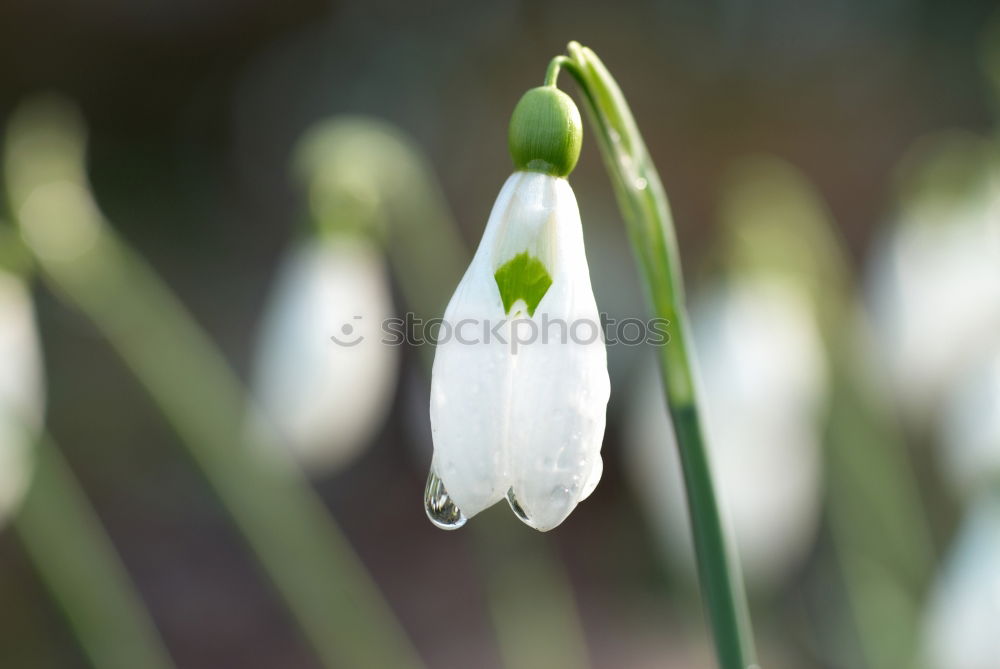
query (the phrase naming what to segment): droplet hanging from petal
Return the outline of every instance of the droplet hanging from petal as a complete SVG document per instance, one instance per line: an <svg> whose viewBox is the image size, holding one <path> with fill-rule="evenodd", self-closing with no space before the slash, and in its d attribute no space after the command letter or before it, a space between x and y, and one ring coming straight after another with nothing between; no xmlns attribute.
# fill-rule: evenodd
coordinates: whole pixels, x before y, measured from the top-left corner
<svg viewBox="0 0 1000 669"><path fill-rule="evenodd" d="M458 529L465 525L467 518L458 506L451 499L442 481L432 470L429 475L426 486L424 498L426 515L437 528L448 530Z"/></svg>
<svg viewBox="0 0 1000 669"><path fill-rule="evenodd" d="M508 490L506 498L510 507L514 513L521 521L530 526L534 527L532 522L516 497L513 488Z"/></svg>

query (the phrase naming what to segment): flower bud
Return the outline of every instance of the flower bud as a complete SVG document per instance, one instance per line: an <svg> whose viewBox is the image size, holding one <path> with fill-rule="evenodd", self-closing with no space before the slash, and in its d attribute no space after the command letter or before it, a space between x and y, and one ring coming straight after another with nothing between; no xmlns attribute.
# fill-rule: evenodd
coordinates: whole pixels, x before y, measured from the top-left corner
<svg viewBox="0 0 1000 669"><path fill-rule="evenodd" d="M553 86L543 86L527 91L516 106L511 119L509 130L509 149L517 170L532 171L559 177L567 177L578 161L582 140L582 126L579 110L570 96Z"/></svg>

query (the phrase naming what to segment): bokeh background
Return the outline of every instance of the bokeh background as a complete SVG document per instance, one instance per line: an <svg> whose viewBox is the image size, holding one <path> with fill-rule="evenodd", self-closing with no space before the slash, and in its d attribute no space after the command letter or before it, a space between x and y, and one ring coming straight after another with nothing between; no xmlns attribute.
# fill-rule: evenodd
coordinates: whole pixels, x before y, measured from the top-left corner
<svg viewBox="0 0 1000 669"><path fill-rule="evenodd" d="M883 303L866 296L891 230L906 218L907 166L943 152L962 165L997 165L963 159L968 144L988 146L1000 109L988 59L994 2L698 2L538 3L243 1L129 3L7 0L0 7L0 120L9 119L31 94L55 91L76 104L89 133L86 168L94 199L116 232L164 279L242 378L252 383L256 343L275 276L286 254L309 228L310 208L291 167L296 146L310 125L337 115L367 116L392 124L427 158L427 181L439 184L465 252L473 248L511 164L506 149L507 121L522 91L540 84L549 59L574 38L595 49L623 87L670 197L691 292L710 291L724 261L733 199L733 173L785 177L809 197L808 210L840 240L848 283L840 316ZM694 581L668 548L685 540L656 512L629 462L635 436L637 398L658 391L645 380L652 358L644 347L611 352L612 389L601 486L558 530L538 537L498 506L456 533L441 532L426 520L421 499L430 459L426 350L404 346L392 361L392 382L355 455L310 475L311 484L344 532L429 667L713 667ZM42 281L32 289L46 372L46 425L95 508L177 668L323 667L170 425L97 328ZM790 556L764 556L781 567L751 592L762 667L893 667L902 647L921 657L926 610L970 502L943 475L934 415L913 421L892 383L878 384L876 400L902 435L903 483L920 505L899 517L917 519L929 540L929 572L917 574L874 628L859 606L858 582L880 587L880 568L854 582L836 499L869 489L825 466L815 482L817 504ZM0 666L23 669L91 666L11 524L0 530ZM572 180L582 211L595 292L601 308L618 318L646 314L620 217L588 126L582 156ZM408 311L412 280L389 255L385 265L395 314ZM743 468L753 489L778 486L795 472L787 463ZM856 325L825 313L816 319L826 343L853 336ZM433 248L418 261L429 275L465 263L462 257L436 262ZM884 379L885 350L872 343L871 378ZM765 528L780 522L773 509L748 522ZM519 593L521 573L549 585ZM1000 284L997 274L983 271L969 281ZM976 415L997 418L986 394ZM831 429L811 424L823 449ZM569 617L570 623L536 613L539 606ZM388 221L379 238L391 238L397 221ZM829 369L812 385L833 386ZM446 295L433 294L423 304L442 305ZM874 342L884 319L873 313ZM864 502L850 511L866 522ZM578 95L565 74L562 88Z"/></svg>

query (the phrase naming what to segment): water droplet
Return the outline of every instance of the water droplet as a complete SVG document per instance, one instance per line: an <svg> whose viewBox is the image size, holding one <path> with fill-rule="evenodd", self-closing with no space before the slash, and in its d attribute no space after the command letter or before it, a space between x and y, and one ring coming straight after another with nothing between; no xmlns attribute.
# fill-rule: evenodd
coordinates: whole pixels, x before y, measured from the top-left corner
<svg viewBox="0 0 1000 669"><path fill-rule="evenodd" d="M467 522L467 518L451 499L442 481L432 470L429 475L426 486L424 500L426 513L429 519L436 527L446 530L452 530L460 528Z"/></svg>
<svg viewBox="0 0 1000 669"><path fill-rule="evenodd" d="M646 179L642 177L640 177L635 180L634 184L636 189L641 190L645 189L647 187L648 183Z"/></svg>
<svg viewBox="0 0 1000 669"><path fill-rule="evenodd" d="M510 488L506 496L508 502L510 507L516 516L523 522L531 526L533 526L527 514L521 506L515 495L513 488Z"/></svg>

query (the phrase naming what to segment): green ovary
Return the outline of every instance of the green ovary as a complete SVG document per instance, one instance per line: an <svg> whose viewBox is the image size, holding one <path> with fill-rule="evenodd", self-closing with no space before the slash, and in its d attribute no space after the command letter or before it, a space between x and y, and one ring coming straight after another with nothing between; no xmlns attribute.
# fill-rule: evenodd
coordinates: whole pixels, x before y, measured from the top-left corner
<svg viewBox="0 0 1000 669"><path fill-rule="evenodd" d="M504 264L496 271L494 276L503 302L505 313L509 314L512 307L519 300L523 300L527 307L528 315L533 316L535 310L552 283L552 279L543 263L537 258L530 255L526 250L516 255Z"/></svg>

